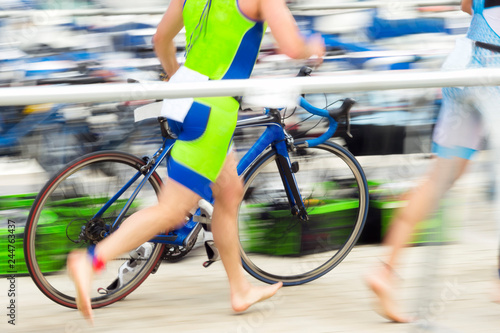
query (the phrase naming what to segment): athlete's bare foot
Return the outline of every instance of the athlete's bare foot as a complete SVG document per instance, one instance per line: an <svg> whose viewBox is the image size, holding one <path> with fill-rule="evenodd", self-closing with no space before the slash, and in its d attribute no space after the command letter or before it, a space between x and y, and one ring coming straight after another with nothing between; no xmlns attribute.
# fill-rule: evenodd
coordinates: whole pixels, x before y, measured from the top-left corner
<svg viewBox="0 0 500 333"><path fill-rule="evenodd" d="M267 299L273 296L282 286L282 282L280 282L275 284L267 286L257 286L249 285L245 291L232 293L231 298L231 303L232 307L235 312L242 312L246 310L254 304Z"/></svg>
<svg viewBox="0 0 500 333"><path fill-rule="evenodd" d="M411 322L411 319L403 316L400 313L393 297L394 288L393 273L390 267L382 267L364 278L369 287L375 294L377 297L377 305L379 314L388 319L394 322L403 323Z"/></svg>
<svg viewBox="0 0 500 333"><path fill-rule="evenodd" d="M76 301L78 309L87 320L93 325L93 317L91 303L89 295L93 273L92 265L89 257L86 251L74 251L69 254L67 262L67 268L70 276L74 281L76 292Z"/></svg>

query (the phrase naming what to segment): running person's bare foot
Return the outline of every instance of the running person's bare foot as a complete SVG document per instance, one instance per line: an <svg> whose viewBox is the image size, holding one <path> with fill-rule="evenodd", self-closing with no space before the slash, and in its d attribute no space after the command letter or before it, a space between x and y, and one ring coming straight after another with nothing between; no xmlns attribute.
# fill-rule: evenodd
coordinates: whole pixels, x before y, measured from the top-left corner
<svg viewBox="0 0 500 333"><path fill-rule="evenodd" d="M370 289L374 292L377 298L378 311L380 315L394 322L403 323L411 322L411 319L402 315L401 314L395 301L393 296L394 290L394 273L391 268L384 266L365 277L365 280Z"/></svg>
<svg viewBox="0 0 500 333"><path fill-rule="evenodd" d="M86 251L74 251L69 254L67 262L67 268L70 276L74 281L76 292L76 301L78 309L82 314L85 319L89 320L90 323L93 324L93 317L91 303L89 294L90 294L91 283L93 274L93 268L89 257Z"/></svg>
<svg viewBox="0 0 500 333"><path fill-rule="evenodd" d="M275 284L267 286L256 286L250 285L245 291L237 293L232 293L231 298L231 303L232 307L235 312L242 312L246 310L254 304L267 299L275 295L278 290L283 286L282 282L280 282Z"/></svg>

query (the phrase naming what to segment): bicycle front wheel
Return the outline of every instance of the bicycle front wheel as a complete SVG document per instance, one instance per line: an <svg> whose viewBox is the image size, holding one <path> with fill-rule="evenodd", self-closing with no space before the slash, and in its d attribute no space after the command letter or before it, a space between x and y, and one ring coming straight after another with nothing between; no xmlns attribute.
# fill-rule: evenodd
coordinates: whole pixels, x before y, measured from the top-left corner
<svg viewBox="0 0 500 333"><path fill-rule="evenodd" d="M35 284L45 295L58 304L76 309L74 286L66 271L66 259L71 250L85 248L102 240L111 230L111 226L143 175L109 207L99 219L93 218L108 200L112 197L138 172L144 161L132 155L121 152L110 151L89 154L67 165L47 182L33 203L25 228L24 249L27 268ZM129 253L125 253L107 264L105 271L95 276L91 290L91 300L93 308L105 306L122 299L136 289L157 266L164 250L164 245L147 242ZM156 204L161 184L160 178L155 172L139 193L125 216L128 216L139 209Z"/></svg>
<svg viewBox="0 0 500 333"><path fill-rule="evenodd" d="M239 233L242 259L244 268L254 277L267 283L282 281L285 285L299 285L316 279L329 272L343 260L354 246L363 229L368 209L368 188L366 178L360 165L352 154L341 146L331 142L326 142L316 147L308 148L299 148L290 154L293 172L309 218L307 221L299 219L296 215L292 215L288 199L276 163L276 152L272 150L260 157L244 175L245 193L239 212Z"/></svg>

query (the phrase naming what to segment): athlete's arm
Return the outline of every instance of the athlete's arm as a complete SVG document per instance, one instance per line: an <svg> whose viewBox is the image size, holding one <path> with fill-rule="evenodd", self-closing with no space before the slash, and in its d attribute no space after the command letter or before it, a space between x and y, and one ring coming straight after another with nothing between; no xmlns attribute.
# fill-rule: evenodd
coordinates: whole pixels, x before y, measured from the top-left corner
<svg viewBox="0 0 500 333"><path fill-rule="evenodd" d="M164 70L170 78L175 73L179 67L176 56L176 47L173 40L176 35L177 35L184 25L182 16L183 0L172 0L167 10L159 24L156 32L153 38L153 43L155 52Z"/></svg>
<svg viewBox="0 0 500 333"><path fill-rule="evenodd" d="M314 56L323 57L325 52L325 48L323 39L318 34L306 40L301 34L294 19L287 6L284 0L259 0L261 17L267 22L276 41L281 51L288 56L295 59L306 59Z"/></svg>
<svg viewBox="0 0 500 333"><path fill-rule="evenodd" d="M472 0L462 0L461 5L461 10L467 13L472 15Z"/></svg>

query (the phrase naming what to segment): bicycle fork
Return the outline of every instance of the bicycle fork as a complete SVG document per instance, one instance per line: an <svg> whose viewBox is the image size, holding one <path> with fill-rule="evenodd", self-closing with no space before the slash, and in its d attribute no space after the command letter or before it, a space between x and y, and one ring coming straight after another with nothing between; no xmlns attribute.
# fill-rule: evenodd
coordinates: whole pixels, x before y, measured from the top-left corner
<svg viewBox="0 0 500 333"><path fill-rule="evenodd" d="M295 149L293 145L293 139L287 135L286 138L286 142L282 141L277 143L274 147L277 153L277 157L275 161L289 202L291 214L298 217L301 221L308 221L309 217L297 184L294 174L299 171L299 166L298 162L291 163L288 152L288 147L292 147L293 151Z"/></svg>

